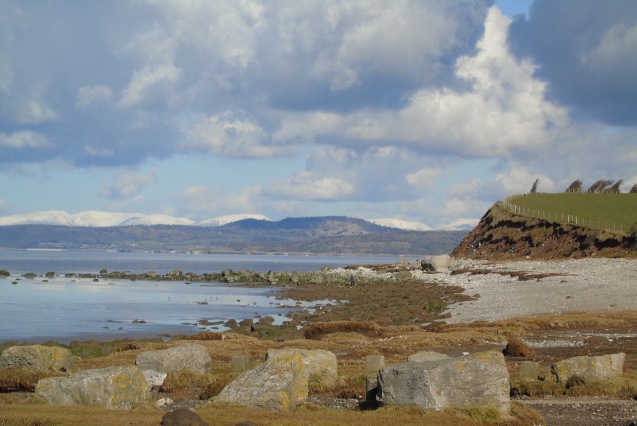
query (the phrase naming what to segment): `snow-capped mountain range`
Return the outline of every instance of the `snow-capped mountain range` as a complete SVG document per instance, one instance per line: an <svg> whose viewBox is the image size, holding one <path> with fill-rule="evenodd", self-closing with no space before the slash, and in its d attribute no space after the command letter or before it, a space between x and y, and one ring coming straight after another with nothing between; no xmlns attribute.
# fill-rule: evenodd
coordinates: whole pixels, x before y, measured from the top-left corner
<svg viewBox="0 0 637 426"><path fill-rule="evenodd" d="M98 211L88 211L72 214L59 210L52 210L0 217L0 226L42 224L53 225L93 227L106 227L144 225L182 225L215 227L246 219L254 219L271 221L269 217L259 214L238 214L221 216L200 221L160 214L123 213ZM367 219L378 225L406 230L419 231L426 231L433 229L423 223L389 218ZM471 229L478 223L478 219L460 219L437 229L450 230L464 230Z"/></svg>

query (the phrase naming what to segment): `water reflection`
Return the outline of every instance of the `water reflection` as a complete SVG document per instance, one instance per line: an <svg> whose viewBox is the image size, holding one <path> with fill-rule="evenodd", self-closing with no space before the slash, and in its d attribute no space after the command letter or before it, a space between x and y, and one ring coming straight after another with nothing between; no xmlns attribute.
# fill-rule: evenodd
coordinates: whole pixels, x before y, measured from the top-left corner
<svg viewBox="0 0 637 426"><path fill-rule="evenodd" d="M176 334L190 334L205 330L223 330L218 324L202 326L196 321L205 319L212 323L224 323L231 319L239 320L258 316L273 316L278 324L282 323L291 306L303 306L292 300L275 300L275 288L232 287L221 283L191 284L169 281L122 281L112 280L95 282L91 279L68 279L61 276L44 280L20 280L17 285L11 285L12 278L0 279L0 341L15 340L37 341L52 340L66 342L86 336L104 340L133 336L155 337L161 333Z"/></svg>

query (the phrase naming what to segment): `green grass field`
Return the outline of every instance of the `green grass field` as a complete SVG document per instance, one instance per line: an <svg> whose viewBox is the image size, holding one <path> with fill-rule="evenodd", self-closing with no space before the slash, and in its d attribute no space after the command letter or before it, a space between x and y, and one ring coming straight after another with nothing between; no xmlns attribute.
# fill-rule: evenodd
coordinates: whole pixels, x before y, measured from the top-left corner
<svg viewBox="0 0 637 426"><path fill-rule="evenodd" d="M522 196L509 198L508 201L514 205L519 207L516 212L523 215L541 218L557 222L577 224L577 225L596 229L620 231L627 232L637 221L637 194L577 193L559 193L557 194L527 194Z"/></svg>

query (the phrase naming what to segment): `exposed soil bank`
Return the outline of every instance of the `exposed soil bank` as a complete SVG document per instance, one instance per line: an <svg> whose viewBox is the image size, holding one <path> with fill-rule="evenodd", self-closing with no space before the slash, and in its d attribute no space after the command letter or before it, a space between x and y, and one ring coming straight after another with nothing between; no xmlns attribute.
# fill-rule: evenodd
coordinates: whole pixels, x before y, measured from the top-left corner
<svg viewBox="0 0 637 426"><path fill-rule="evenodd" d="M479 223L454 250L452 254L457 257L494 260L527 257L544 259L555 258L608 257L637 257L637 230L632 230L630 234L595 230L567 224L558 223L536 218L515 215L498 202L483 216Z"/></svg>

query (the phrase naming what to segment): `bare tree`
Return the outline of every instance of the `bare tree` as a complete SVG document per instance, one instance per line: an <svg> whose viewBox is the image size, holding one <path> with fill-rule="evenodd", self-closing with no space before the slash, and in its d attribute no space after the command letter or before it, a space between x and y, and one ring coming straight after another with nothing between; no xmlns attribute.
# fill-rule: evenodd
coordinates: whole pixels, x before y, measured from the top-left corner
<svg viewBox="0 0 637 426"><path fill-rule="evenodd" d="M604 179L600 179L592 185L591 186L586 192L589 193L596 193L603 192L607 187L613 183L613 181L612 180Z"/></svg>
<svg viewBox="0 0 637 426"><path fill-rule="evenodd" d="M611 187L605 190L605 192L610 193L620 193L621 191L620 187L624 182L624 180L623 179L619 179L618 181L614 183Z"/></svg>
<svg viewBox="0 0 637 426"><path fill-rule="evenodd" d="M582 181L580 180L576 180L567 188L565 192L570 193L581 193L582 191Z"/></svg>
<svg viewBox="0 0 637 426"><path fill-rule="evenodd" d="M537 179L536 179L530 191L531 194L536 194L537 192L537 187L539 182L539 178Z"/></svg>

